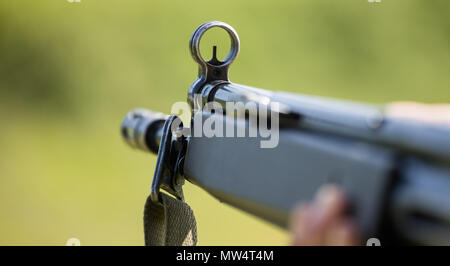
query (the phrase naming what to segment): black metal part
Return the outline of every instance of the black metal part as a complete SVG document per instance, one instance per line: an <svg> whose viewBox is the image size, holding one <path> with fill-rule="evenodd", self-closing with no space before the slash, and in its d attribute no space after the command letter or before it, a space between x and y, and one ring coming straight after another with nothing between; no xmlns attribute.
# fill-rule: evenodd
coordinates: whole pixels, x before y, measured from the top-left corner
<svg viewBox="0 0 450 266"><path fill-rule="evenodd" d="M156 202L159 198L160 188L162 188L180 200L184 200L182 185L184 184L184 180L181 176L179 170L180 163L183 161L186 145L184 136L180 136L176 138L173 138L172 130L172 126L176 120L182 128L182 124L177 116L169 116L165 122L162 130L163 132L159 148L155 171L151 187L151 191L150 195L152 200Z"/></svg>
<svg viewBox="0 0 450 266"><path fill-rule="evenodd" d="M407 241L411 243L419 243L427 245L450 245L450 168L448 167L434 165L415 158L405 158L400 164L400 177L387 207L388 214L393 230Z"/></svg>
<svg viewBox="0 0 450 266"><path fill-rule="evenodd" d="M121 125L121 131L123 139L132 147L138 149L145 151L149 151L154 153L158 153L162 132L163 125L168 116L163 114L143 109L134 109L126 114Z"/></svg>
<svg viewBox="0 0 450 266"><path fill-rule="evenodd" d="M228 73L229 67L239 53L239 38L235 30L229 25L223 22L217 21L210 21L199 26L194 32L190 40L189 45L192 57L198 63L199 67L198 77L194 82L189 89L187 102L191 105L193 110L200 109L202 108L194 102L195 95L200 94L204 85L218 80L226 82L229 82ZM211 60L205 61L201 55L200 50L200 41L205 32L214 27L218 27L223 29L228 32L231 40L231 46L230 51L224 61L219 61L216 56L216 46L213 47L213 56Z"/></svg>

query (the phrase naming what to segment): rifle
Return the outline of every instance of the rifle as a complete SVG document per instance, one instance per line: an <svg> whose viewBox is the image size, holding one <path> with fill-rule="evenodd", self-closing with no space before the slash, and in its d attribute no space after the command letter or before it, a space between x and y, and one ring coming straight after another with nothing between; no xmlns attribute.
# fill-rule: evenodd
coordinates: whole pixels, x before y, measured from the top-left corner
<svg viewBox="0 0 450 266"><path fill-rule="evenodd" d="M229 82L228 68L239 53L239 39L235 30L226 23L211 20L195 30L189 42L190 52L199 66L199 75L189 89L187 101L190 108L190 127L184 126L180 118L174 115L169 116L142 109L133 110L126 115L121 128L122 136L132 147L157 154L157 162L149 200L161 203L161 195L170 195L178 201L184 201L182 186L186 180L202 188L221 201L231 205L282 227L286 227L290 211L298 202L310 200L321 185L328 183L337 183L349 196L351 204L351 215L357 222L365 239L376 238L385 244L403 244L450 245L450 128L385 117L381 109L370 105L291 93L269 91ZM201 36L211 27L220 27L230 35L231 49L224 61L217 60L214 46L212 60L205 61L198 50ZM161 187L166 193L160 193Z"/></svg>

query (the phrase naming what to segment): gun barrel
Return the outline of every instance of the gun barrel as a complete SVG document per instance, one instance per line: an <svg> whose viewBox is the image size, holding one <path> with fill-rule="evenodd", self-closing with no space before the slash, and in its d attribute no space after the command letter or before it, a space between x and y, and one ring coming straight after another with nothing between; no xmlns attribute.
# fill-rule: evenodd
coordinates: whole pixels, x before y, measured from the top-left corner
<svg viewBox="0 0 450 266"><path fill-rule="evenodd" d="M270 108L271 103L278 103L279 118L280 127L301 128L332 135L337 135L347 138L358 139L364 142L374 143L378 145L395 149L405 154L410 154L424 158L442 162L443 164L450 165L450 131L448 127L386 117L379 106L313 96L260 89L233 83L222 83L218 85L212 83L205 85L202 91L202 103L213 101L219 103L226 110L226 104L230 102L251 103Z"/></svg>
<svg viewBox="0 0 450 266"><path fill-rule="evenodd" d="M134 109L126 114L121 125L121 131L123 139L132 147L141 150L158 154L159 145L163 133L162 130L164 123L168 116L164 114L143 109Z"/></svg>

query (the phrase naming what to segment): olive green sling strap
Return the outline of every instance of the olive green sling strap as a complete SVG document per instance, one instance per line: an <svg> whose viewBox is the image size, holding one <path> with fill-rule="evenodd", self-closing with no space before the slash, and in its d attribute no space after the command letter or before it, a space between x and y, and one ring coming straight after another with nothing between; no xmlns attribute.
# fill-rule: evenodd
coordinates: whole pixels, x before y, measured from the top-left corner
<svg viewBox="0 0 450 266"><path fill-rule="evenodd" d="M184 201L176 199L164 193L159 193L160 202L153 202L150 196L147 199L144 210L144 223L145 245L148 246L195 246L197 243L197 232L196 221L192 209Z"/></svg>

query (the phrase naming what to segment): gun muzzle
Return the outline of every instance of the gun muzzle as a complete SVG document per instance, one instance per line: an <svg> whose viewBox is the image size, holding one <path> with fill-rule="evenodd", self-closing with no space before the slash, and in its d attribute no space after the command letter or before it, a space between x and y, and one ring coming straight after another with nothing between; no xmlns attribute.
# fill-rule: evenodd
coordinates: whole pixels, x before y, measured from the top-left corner
<svg viewBox="0 0 450 266"><path fill-rule="evenodd" d="M164 123L168 116L164 114L140 108L131 111L126 114L121 125L121 130L122 136L129 145L134 148L145 151L150 151L157 155L160 142L163 133L162 131Z"/></svg>

